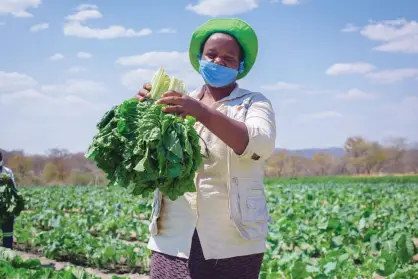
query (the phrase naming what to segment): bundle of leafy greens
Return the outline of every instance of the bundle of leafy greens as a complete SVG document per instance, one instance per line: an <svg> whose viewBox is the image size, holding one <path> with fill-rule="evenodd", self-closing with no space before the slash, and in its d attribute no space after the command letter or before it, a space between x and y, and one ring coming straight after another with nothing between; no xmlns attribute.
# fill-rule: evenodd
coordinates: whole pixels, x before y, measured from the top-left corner
<svg viewBox="0 0 418 279"><path fill-rule="evenodd" d="M94 160L99 168L105 172L109 181L109 186L120 186L128 189L133 195L146 195L158 188L162 193L173 201L186 192L195 192L194 177L196 171L201 164L202 158L200 151L199 137L194 128L196 120L189 116L183 119L173 114L163 112L163 106L155 101L170 89L186 95L184 83L175 77L170 78L161 66L152 79L151 97L141 102L136 99L128 100L108 111L97 125L98 131L89 147L86 157Z"/></svg>
<svg viewBox="0 0 418 279"><path fill-rule="evenodd" d="M15 187L11 177L7 174L0 174L0 224L4 223L12 217L15 216L15 217L19 216L22 210L24 210L24 200Z"/></svg>

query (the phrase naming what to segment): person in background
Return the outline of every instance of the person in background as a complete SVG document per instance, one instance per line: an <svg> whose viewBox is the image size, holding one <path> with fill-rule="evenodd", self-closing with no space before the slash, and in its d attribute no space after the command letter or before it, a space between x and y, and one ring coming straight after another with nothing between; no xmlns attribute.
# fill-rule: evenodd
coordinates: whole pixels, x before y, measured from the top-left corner
<svg viewBox="0 0 418 279"><path fill-rule="evenodd" d="M3 246L10 249L13 249L13 236L14 216L7 221L1 225L3 240ZM11 177L14 184L15 188L17 187L16 184L12 170L4 166L3 156L0 150L0 174L7 174Z"/></svg>
<svg viewBox="0 0 418 279"><path fill-rule="evenodd" d="M202 166L197 171L195 180L196 192L186 193L173 202L157 190L154 197L152 218L150 226L151 236L147 247L152 250L150 279L258 279L266 246L268 224L271 220L267 207L263 181L265 160L274 152L276 134L275 115L270 101L263 94L239 87L235 80L241 79L249 73L255 62L258 50L258 41L254 30L242 20L230 18L217 18L209 21L201 26L193 33L189 49L190 62L206 83L188 95L183 95L176 92L166 92L157 103L169 105L163 111L177 113L182 117L189 115L197 119L195 128L201 139L202 152L205 156ZM150 86L145 84L136 96L140 101L149 94Z"/></svg>

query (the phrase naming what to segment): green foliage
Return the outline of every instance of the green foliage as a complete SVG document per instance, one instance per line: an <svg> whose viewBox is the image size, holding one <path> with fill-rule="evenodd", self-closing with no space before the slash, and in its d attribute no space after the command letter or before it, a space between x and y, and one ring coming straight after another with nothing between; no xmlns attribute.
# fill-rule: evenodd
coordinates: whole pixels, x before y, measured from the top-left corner
<svg viewBox="0 0 418 279"><path fill-rule="evenodd" d="M28 210L17 219L15 225L15 234L17 242L17 247L36 251L39 249L48 258L61 261L68 261L74 264L82 264L111 271L138 272L146 272L149 268L149 252L145 243L148 239L148 228L151 211L151 201L150 197L141 198L132 196L128 191L122 188L88 187L67 187L21 188L28 205Z"/></svg>
<svg viewBox="0 0 418 279"><path fill-rule="evenodd" d="M363 278L372 279L378 274L389 279L418 278L418 265L411 258L418 253L413 240L418 241L418 184L370 183L335 183L331 181L326 183L304 184L291 184L287 185L270 183L266 186L269 209L274 221L271 225L267 241L268 247L263 264L260 278L274 279L279 278L315 279L336 278L352 279ZM59 187L37 188L28 187L21 190L31 211L23 213L16 221L15 230L18 247L33 250L39 249L49 258L74 262L98 268L120 272L133 272L148 273L150 251L145 247L149 237L148 227L151 210L151 198L132 197L126 189L120 188L88 187Z"/></svg>
<svg viewBox="0 0 418 279"><path fill-rule="evenodd" d="M4 223L9 219L14 216L18 216L24 208L24 200L19 193L15 187L13 182L10 176L6 174L0 174L0 224Z"/></svg>
<svg viewBox="0 0 418 279"><path fill-rule="evenodd" d="M94 138L85 157L95 160L99 168L105 172L109 181L109 185L117 185L129 189L132 194L137 195L148 194L158 188L164 194L173 201L186 192L195 192L194 176L203 159L200 150L199 137L194 129L195 119L189 116L183 119L173 114L163 113L163 106L155 103L156 99L169 90L174 90L184 95L184 86L183 82L174 77L170 79L161 66L152 79L151 98L140 103L136 98L124 102L108 111L97 125L99 132Z"/></svg>
<svg viewBox="0 0 418 279"><path fill-rule="evenodd" d="M42 266L41 262L37 259L24 260L13 251L9 249L0 247L0 278L15 279L98 279L100 278L87 273L84 269L73 266L68 266L61 270L56 270ZM122 277L117 277L115 276L111 279L125 279Z"/></svg>
<svg viewBox="0 0 418 279"><path fill-rule="evenodd" d="M163 113L161 105L156 104L152 99L140 103L136 98L124 102L119 106L115 107L105 115L98 125L99 132L94 138L86 157L94 160L99 168L106 173L111 185L117 185L129 189L132 194L140 195L152 192L157 188L168 197L173 200L185 193L195 191L194 180L194 175L202 160L200 151L199 138L194 128L195 119L190 117L183 119L172 114Z"/></svg>
<svg viewBox="0 0 418 279"><path fill-rule="evenodd" d="M417 264L413 264L412 257L418 252L413 242L413 238L418 238L418 184L396 184L388 183L374 184L328 182L313 184L268 184L269 203L274 223L270 228L268 240L269 248L265 258L262 272L266 278L372 278L377 274L391 278L413 278L408 276L417 272ZM278 274L276 277L270 274Z"/></svg>
<svg viewBox="0 0 418 279"><path fill-rule="evenodd" d="M413 183L418 185L418 175L398 176L393 176L389 175L387 176L319 176L305 177L301 177L287 178L289 177L281 178L268 178L264 181L268 184L319 184L328 183L331 181L334 183L357 183L378 184L385 183L408 184Z"/></svg>

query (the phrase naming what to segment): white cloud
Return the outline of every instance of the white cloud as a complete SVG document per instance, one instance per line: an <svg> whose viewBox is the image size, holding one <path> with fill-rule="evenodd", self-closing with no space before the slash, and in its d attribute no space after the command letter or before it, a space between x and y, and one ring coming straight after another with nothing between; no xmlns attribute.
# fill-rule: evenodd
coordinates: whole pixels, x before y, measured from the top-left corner
<svg viewBox="0 0 418 279"><path fill-rule="evenodd" d="M188 52L169 51L171 52L147 52L142 54L130 56L121 57L116 60L116 63L125 66L137 66L158 67L162 66L166 69L179 69L187 68L192 69L189 60Z"/></svg>
<svg viewBox="0 0 418 279"><path fill-rule="evenodd" d="M144 83L150 83L151 80L155 72L154 70L146 69L138 68L140 69L133 70L126 73L122 75L121 82L124 86L131 90L139 90Z"/></svg>
<svg viewBox="0 0 418 279"><path fill-rule="evenodd" d="M403 68L405 69L400 69L386 70L375 72L369 73L365 76L371 81L376 83L391 84L397 83L410 78L418 78L418 68Z"/></svg>
<svg viewBox="0 0 418 279"><path fill-rule="evenodd" d="M61 119L66 116L80 116L80 112L88 113L89 110L96 111L102 111L106 106L99 102L95 104L75 95L69 95L61 96L58 94L46 94L34 89L27 89L25 90L19 91L8 94L4 94L0 95L0 104L5 104L10 105L17 104L16 108L27 114L37 117L40 116L48 116L53 118L54 120Z"/></svg>
<svg viewBox="0 0 418 279"><path fill-rule="evenodd" d="M6 72L0 71L0 95L9 95L7 98L12 95L7 93L14 93L13 98L16 98L20 96L30 96L34 97L47 96L45 93L55 92L55 95L69 94L70 95L83 95L87 93L96 93L106 91L106 88L104 84L92 80L80 79L68 79L65 84L50 84L40 85L38 81L28 75L15 72Z"/></svg>
<svg viewBox="0 0 418 279"><path fill-rule="evenodd" d="M339 118L343 116L342 114L336 111L322 111L324 112L313 113L315 114L311 114L308 116L312 119L317 119L334 118Z"/></svg>
<svg viewBox="0 0 418 279"><path fill-rule="evenodd" d="M290 99L286 99L281 102L283 105L290 105L298 102L298 100L294 98L288 98Z"/></svg>
<svg viewBox="0 0 418 279"><path fill-rule="evenodd" d="M259 0L199 0L199 3L195 5L191 4L186 6L186 10L194 11L196 14L215 17L218 16L228 16L240 14L245 13L254 9L258 8Z"/></svg>
<svg viewBox="0 0 418 279"><path fill-rule="evenodd" d="M41 90L37 90L33 84L28 84L27 88L18 90L3 94L0 94L0 104L10 104L8 105L18 104L17 109L23 110L29 114L38 115L54 115L54 118L69 114L73 114L77 115L77 110L82 109L81 105L90 109L103 109L103 104L99 103L91 103L77 95L86 92L87 88L83 88L81 92L79 88L72 86L79 81L72 81L70 80L67 85L67 89L62 93L60 86L42 86Z"/></svg>
<svg viewBox="0 0 418 279"><path fill-rule="evenodd" d="M91 80L81 79L68 79L65 83L61 84L50 84L41 86L41 91L47 93L52 92L56 92L56 94L63 94L80 95L84 96L85 95L91 95L95 93L101 93L106 91L106 87L103 83Z"/></svg>
<svg viewBox="0 0 418 279"><path fill-rule="evenodd" d="M162 66L169 76L175 76L183 81L185 84L187 91L193 90L202 84L203 81L200 75L194 70L189 61L188 52L167 51L165 52L148 52L137 55L121 57L116 60L116 63L123 66L138 66L141 68L125 72L121 79L121 83L130 90L137 90L145 83L150 82L152 77L160 66Z"/></svg>
<svg viewBox="0 0 418 279"><path fill-rule="evenodd" d="M58 86L56 85L42 85L41 87L41 91L45 92L49 92L56 91L58 90Z"/></svg>
<svg viewBox="0 0 418 279"><path fill-rule="evenodd" d="M71 80L68 80L65 86L65 92L69 94L86 94L102 92L106 90L105 86L101 83L89 80L73 79L69 79Z"/></svg>
<svg viewBox="0 0 418 279"><path fill-rule="evenodd" d="M78 96L74 95L68 95L63 98L66 102L77 105L88 105L91 104L87 101Z"/></svg>
<svg viewBox="0 0 418 279"><path fill-rule="evenodd" d="M64 27L64 34L67 36L73 36L82 38L101 39L112 39L124 37L126 38L131 37L139 37L146 36L152 34L152 30L148 28L144 28L137 31L133 29L124 27L120 25L112 25L106 28L93 28L86 26L82 25L82 22L88 21L90 19L99 19L103 17L96 5L84 4L77 7L78 12L72 15L66 17L67 21Z"/></svg>
<svg viewBox="0 0 418 279"><path fill-rule="evenodd" d="M158 29L158 33L167 34L172 34L177 33L177 30L176 30L172 28L163 28L159 30Z"/></svg>
<svg viewBox="0 0 418 279"><path fill-rule="evenodd" d="M203 81L201 77L192 67L189 61L188 52L166 51L168 52L148 52L137 55L121 57L116 60L116 63L123 66L139 66L140 68L124 73L121 79L121 83L130 90L137 90L145 83L150 82L152 77L160 66L162 66L169 76L176 76L184 82L188 91L190 91L201 85Z"/></svg>
<svg viewBox="0 0 418 279"><path fill-rule="evenodd" d="M30 31L33 32L35 32L47 29L49 28L49 24L47 23L39 23L41 24L34 25L30 27Z"/></svg>
<svg viewBox="0 0 418 279"><path fill-rule="evenodd" d="M85 68L79 67L72 67L68 69L68 72L71 73L78 73L86 71Z"/></svg>
<svg viewBox="0 0 418 279"><path fill-rule="evenodd" d="M386 52L418 53L418 21L409 21L405 19L398 19L396 20L389 20L377 22L372 22L363 28L360 32L363 36L371 40L375 41L382 42L382 44L374 48L376 50Z"/></svg>
<svg viewBox="0 0 418 279"><path fill-rule="evenodd" d="M6 24L5 22L0 22L0 27L3 26L7 25Z"/></svg>
<svg viewBox="0 0 418 279"><path fill-rule="evenodd" d="M334 94L335 92L335 90L314 90L311 89L307 90L302 90L302 92L308 95L317 95L330 94Z"/></svg>
<svg viewBox="0 0 418 279"><path fill-rule="evenodd" d="M346 100L373 100L377 98L377 95L372 93L367 93L363 91L356 88L353 88L346 92L342 93L336 95L336 98Z"/></svg>
<svg viewBox="0 0 418 279"><path fill-rule="evenodd" d="M18 12L14 12L11 14L15 17L20 18L29 18L34 16L32 14L25 11L19 11Z"/></svg>
<svg viewBox="0 0 418 279"><path fill-rule="evenodd" d="M376 68L374 65L367 63L362 62L358 62L356 63L338 63L333 65L329 68L326 70L326 74L329 75L334 75L353 74L364 74L370 72Z"/></svg>
<svg viewBox="0 0 418 279"><path fill-rule="evenodd" d="M57 53L49 57L50 60L55 61L61 60L65 58L64 55L60 54L61 53Z"/></svg>
<svg viewBox="0 0 418 279"><path fill-rule="evenodd" d="M107 28L89 28L91 27L81 25L80 23L75 21L76 22L71 22L67 23L64 27L64 34L67 36L73 36L83 38L106 39L113 39L123 37L139 37L146 36L152 34L152 30L148 29L149 28L144 28L138 31L131 29L126 29L124 26L114 25Z"/></svg>
<svg viewBox="0 0 418 279"><path fill-rule="evenodd" d="M133 70L127 72L122 75L121 80L122 85L123 85L130 90L135 91L135 92L141 88L144 83L150 83L153 76L156 72L158 68L152 69L148 69L141 68ZM181 80L185 83L186 89L189 92L195 89L204 83L200 75L193 71L166 71L169 76L175 76Z"/></svg>
<svg viewBox="0 0 418 279"><path fill-rule="evenodd" d="M0 2L0 15L3 14L10 14L15 17L19 17L23 18L28 17L32 17L33 15L26 11L27 9L32 8L36 8L41 4L41 0L3 0L1 1Z"/></svg>
<svg viewBox="0 0 418 279"><path fill-rule="evenodd" d="M418 136L418 129L416 129L416 125L418 117L418 96L406 96L400 101L396 103L391 103L383 107L383 115L390 126L388 127L391 129L396 129L400 135L408 135L409 139L417 140Z"/></svg>
<svg viewBox="0 0 418 279"><path fill-rule="evenodd" d="M3 118L9 117L8 135L0 136L0 147L8 149L24 148L25 152L34 153L42 153L50 147L67 148L73 152L81 151L85 152L93 137L97 132L95 125L101 118L103 114L110 106L97 101L92 101L79 97L77 98L70 95L64 96L58 96L52 93L49 95L34 92L24 94L20 93L5 97L0 96L0 102L4 101L11 105L4 105L0 104L0 117ZM11 119L9 115L14 115Z"/></svg>
<svg viewBox="0 0 418 279"><path fill-rule="evenodd" d="M97 5L89 4L83 4L79 5L76 9L76 10L81 11L83 10L98 9L98 6Z"/></svg>
<svg viewBox="0 0 418 279"><path fill-rule="evenodd" d="M349 33L354 32L356 32L360 30L361 29L357 26L353 24L349 23L347 23L344 28L341 29L341 32Z"/></svg>
<svg viewBox="0 0 418 279"><path fill-rule="evenodd" d="M284 82L276 82L278 83L267 85L262 85L261 88L265 90L272 91L279 91L296 90L301 89L301 85Z"/></svg>
<svg viewBox="0 0 418 279"><path fill-rule="evenodd" d="M281 0L282 4L287 5L296 5L301 4L301 0L282 0L282 2Z"/></svg>
<svg viewBox="0 0 418 279"><path fill-rule="evenodd" d="M33 78L21 73L13 73L0 72L0 118L4 119L8 118L8 133L0 137L0 146L7 149L22 148L29 152L41 152L52 147L68 148L72 151L85 151L89 143L96 132L96 124L101 118L103 113L112 106L101 102L103 94L109 93L109 89L102 93L106 87L102 84L93 81L81 80L69 80L63 84L49 84L41 85ZM101 91L98 95L88 93Z"/></svg>
<svg viewBox="0 0 418 279"><path fill-rule="evenodd" d="M330 111L324 111L308 114L304 114L299 117L299 121L302 122L304 122L312 120L320 120L334 118L340 118L344 116L342 114L338 112L333 110L328 110Z"/></svg>
<svg viewBox="0 0 418 279"><path fill-rule="evenodd" d="M81 51L77 53L77 56L78 58L87 59L91 58L92 56L90 53Z"/></svg>
<svg viewBox="0 0 418 279"><path fill-rule="evenodd" d="M103 17L103 15L97 10L80 10L80 11L72 15L67 16L66 19L72 21L86 21L90 19L99 19Z"/></svg>
<svg viewBox="0 0 418 279"><path fill-rule="evenodd" d="M14 91L18 91L33 87L37 85L38 83L35 79L27 75L18 73L16 72L6 72L0 71L0 94L2 93Z"/></svg>
<svg viewBox="0 0 418 279"><path fill-rule="evenodd" d="M284 5L298 5L302 3L302 0L270 0L271 3L276 3L280 2Z"/></svg>
<svg viewBox="0 0 418 279"><path fill-rule="evenodd" d="M418 97L416 96L407 96L398 101L398 103L393 103L387 104L382 107L385 113L386 112L391 112L396 115L406 111L412 111L415 113L413 114L418 114ZM413 118L414 121L417 118Z"/></svg>
<svg viewBox="0 0 418 279"><path fill-rule="evenodd" d="M47 96L33 89L28 89L24 90L18 91L8 94L4 94L0 95L0 103L7 104L11 104L17 102L22 99L29 101L32 100L44 100L48 99Z"/></svg>

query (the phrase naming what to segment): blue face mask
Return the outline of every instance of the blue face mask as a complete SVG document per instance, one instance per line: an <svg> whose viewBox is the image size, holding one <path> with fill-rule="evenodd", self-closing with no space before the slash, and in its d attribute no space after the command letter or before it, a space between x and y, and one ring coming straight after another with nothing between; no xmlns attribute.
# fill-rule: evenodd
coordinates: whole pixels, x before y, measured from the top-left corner
<svg viewBox="0 0 418 279"><path fill-rule="evenodd" d="M243 61L241 62L238 70L227 67L205 60L200 59L200 73L206 82L208 84L213 87L223 87L233 83L236 79L239 73L242 73L244 69L244 65Z"/></svg>

